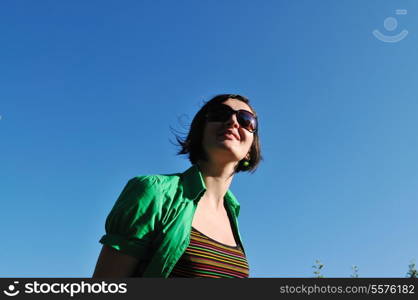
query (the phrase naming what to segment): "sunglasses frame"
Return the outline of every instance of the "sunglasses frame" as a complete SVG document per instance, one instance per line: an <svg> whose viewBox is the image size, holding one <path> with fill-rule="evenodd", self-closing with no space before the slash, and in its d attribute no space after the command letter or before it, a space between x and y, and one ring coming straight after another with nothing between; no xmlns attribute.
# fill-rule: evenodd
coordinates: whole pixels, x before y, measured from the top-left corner
<svg viewBox="0 0 418 300"><path fill-rule="evenodd" d="M254 114L247 110L239 109L241 110L235 110L229 106L225 104L218 104L210 109L206 115L208 122L224 122L228 120L231 116L235 114L237 116L237 120L241 127L252 133L256 133L258 130L258 119ZM210 121L209 118L210 113L212 113L217 109L221 108L224 107L225 111L229 111L229 115L227 119L224 121ZM254 118L256 126L255 130L251 130L241 124L240 120L242 120L241 114L244 114L242 113L251 115Z"/></svg>

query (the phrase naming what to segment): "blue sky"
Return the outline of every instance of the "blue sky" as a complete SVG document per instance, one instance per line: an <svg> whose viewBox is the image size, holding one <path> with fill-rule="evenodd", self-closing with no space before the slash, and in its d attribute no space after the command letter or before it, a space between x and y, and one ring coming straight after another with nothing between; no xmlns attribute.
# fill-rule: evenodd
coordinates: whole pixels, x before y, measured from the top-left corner
<svg viewBox="0 0 418 300"><path fill-rule="evenodd" d="M139 175L172 173L186 170L190 165L185 157L177 156L170 127L183 131L204 101L219 93L239 93L249 97L260 118L260 135L264 160L256 173L235 175L231 189L241 203L240 228L249 261L251 277L313 277L312 266L318 258L325 266L322 273L326 277L350 277L352 265L358 265L360 277L405 277L411 259L418 260L418 140L416 132L418 108L417 3L413 1L218 1L9 1L0 3L0 162L0 215L3 243L0 249L0 277L91 277L101 246L98 241L104 233L104 220L128 179ZM378 40L371 32L376 29L388 36L408 30L406 38L394 44ZM398 21L396 30L387 30L384 25L393 20ZM396 9L406 9L408 14L396 15Z"/></svg>

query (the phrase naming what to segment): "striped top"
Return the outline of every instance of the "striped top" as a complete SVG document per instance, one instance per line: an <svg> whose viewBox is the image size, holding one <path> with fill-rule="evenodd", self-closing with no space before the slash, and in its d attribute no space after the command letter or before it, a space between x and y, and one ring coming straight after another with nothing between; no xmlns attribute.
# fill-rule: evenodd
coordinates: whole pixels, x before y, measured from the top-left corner
<svg viewBox="0 0 418 300"><path fill-rule="evenodd" d="M249 278L249 267L244 253L239 245L235 246L229 246L214 240L192 227L189 245L173 269L169 277L199 277L222 278Z"/></svg>

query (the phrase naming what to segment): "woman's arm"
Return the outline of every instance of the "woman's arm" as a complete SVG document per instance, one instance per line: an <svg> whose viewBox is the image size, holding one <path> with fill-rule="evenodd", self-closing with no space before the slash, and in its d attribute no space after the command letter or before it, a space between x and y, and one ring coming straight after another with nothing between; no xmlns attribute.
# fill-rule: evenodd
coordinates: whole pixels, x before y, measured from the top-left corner
<svg viewBox="0 0 418 300"><path fill-rule="evenodd" d="M139 263L139 260L136 258L120 252L106 245L103 245L93 274L92 278L121 278L129 277L133 276L136 270Z"/></svg>

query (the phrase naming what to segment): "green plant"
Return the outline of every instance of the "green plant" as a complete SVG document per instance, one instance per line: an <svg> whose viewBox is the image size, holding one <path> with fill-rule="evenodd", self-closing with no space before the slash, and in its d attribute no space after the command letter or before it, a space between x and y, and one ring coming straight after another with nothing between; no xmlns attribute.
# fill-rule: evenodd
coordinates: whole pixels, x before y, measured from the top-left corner
<svg viewBox="0 0 418 300"><path fill-rule="evenodd" d="M314 276L318 278L322 278L324 277L321 273L322 268L323 270L324 265L325 264L323 264L318 260L316 260L315 263L316 264L311 267L314 268L315 271L313 273L316 275Z"/></svg>
<svg viewBox="0 0 418 300"><path fill-rule="evenodd" d="M418 278L418 272L416 268L416 265L414 260L413 259L409 265L409 270L407 274L408 277L413 278Z"/></svg>
<svg viewBox="0 0 418 300"><path fill-rule="evenodd" d="M358 278L358 270L359 270L358 266L354 265L352 266L353 274L350 276L353 278Z"/></svg>

